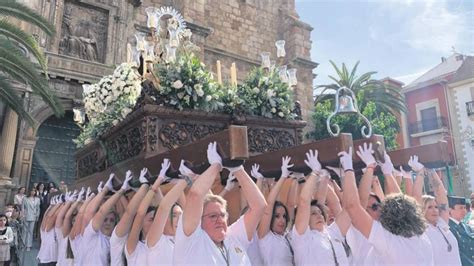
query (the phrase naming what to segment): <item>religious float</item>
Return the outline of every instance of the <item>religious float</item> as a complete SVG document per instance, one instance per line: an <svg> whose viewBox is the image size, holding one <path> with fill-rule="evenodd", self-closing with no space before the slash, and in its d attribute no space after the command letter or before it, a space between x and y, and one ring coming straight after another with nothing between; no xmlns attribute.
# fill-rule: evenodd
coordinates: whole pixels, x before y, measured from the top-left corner
<svg viewBox="0 0 474 266"><path fill-rule="evenodd" d="M328 117L326 126L333 138L303 144L303 129L307 124L302 119L298 104L293 102L293 88L297 84L296 71L282 64L285 52L283 39L276 41L278 64L272 62L270 53L262 52L262 66L256 66L241 83L237 83L236 65L232 63L230 80L222 80L220 61L216 61L217 73L210 73L195 54L200 49L191 42L191 35L182 16L171 7L146 8L148 33L136 33L136 45L127 44L127 62L117 67L112 75L104 77L97 83L83 86L83 107L74 109L75 119L83 131L75 141L79 149L76 155L76 187L89 186L94 187L114 172L121 180L127 170L137 173L144 167L148 168L151 180L160 169L163 158L169 158L172 165L168 175L176 178L181 159L186 160L192 170L200 174L207 166L206 148L209 142L217 141L225 164L244 163L248 173L253 163L261 164L261 171L265 177L280 177L281 156L291 156L294 163L293 171L309 174L310 170L304 163L304 155L310 148L319 150L319 158L324 166L339 166L338 153L360 145L364 142L373 142L377 159L382 161L385 150L383 137L372 133L370 122L359 113L352 90L342 87L335 94L335 112ZM445 142L388 152L395 166L406 165L410 155L416 154L427 167L441 167L452 163L447 151ZM331 117L341 114L359 114L366 123L361 132L365 139L353 141L351 134L341 133L338 126L331 123ZM354 169L359 172L363 165L359 158L354 154ZM239 208L231 208L236 201L230 203L231 219L237 217ZM217 186L225 185L227 174L224 170Z"/></svg>

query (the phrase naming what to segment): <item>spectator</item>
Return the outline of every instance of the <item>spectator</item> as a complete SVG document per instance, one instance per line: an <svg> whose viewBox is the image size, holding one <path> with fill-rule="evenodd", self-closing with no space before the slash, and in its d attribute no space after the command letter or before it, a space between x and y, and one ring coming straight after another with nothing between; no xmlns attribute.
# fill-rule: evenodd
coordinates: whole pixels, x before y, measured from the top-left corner
<svg viewBox="0 0 474 266"><path fill-rule="evenodd" d="M27 197L23 200L23 208L22 206L24 223L23 234L23 238L25 242L26 247L26 251L30 251L32 246L33 240L33 233L35 222L37 222L40 214L40 199L36 196L37 192L35 188L32 188L29 193Z"/></svg>
<svg viewBox="0 0 474 266"><path fill-rule="evenodd" d="M18 264L19 260L19 252L18 254L19 245L21 241L20 234L21 236L21 227L22 225L19 219L20 213L20 208L17 204L12 206L8 206L6 209L5 215L7 216L9 225L13 231L13 235L14 239L12 243L10 243L10 254L11 262L14 262Z"/></svg>
<svg viewBox="0 0 474 266"><path fill-rule="evenodd" d="M13 242L13 233L12 229L8 226L8 219L6 215L4 214L0 214L0 263L7 266L10 265L10 243Z"/></svg>
<svg viewBox="0 0 474 266"><path fill-rule="evenodd" d="M449 212L450 217L449 222L449 227L451 231L457 239L462 265L474 265L474 253L473 249L474 245L474 233L469 226L462 222L462 220L466 214L465 198L460 197L448 196Z"/></svg>
<svg viewBox="0 0 474 266"><path fill-rule="evenodd" d="M67 193L68 191L68 187L66 183L62 180L61 179L59 187L59 191L62 193Z"/></svg>
<svg viewBox="0 0 474 266"><path fill-rule="evenodd" d="M24 200L26 190L25 187L20 187L18 190L17 194L14 197L14 204L17 205L22 206L23 198Z"/></svg>

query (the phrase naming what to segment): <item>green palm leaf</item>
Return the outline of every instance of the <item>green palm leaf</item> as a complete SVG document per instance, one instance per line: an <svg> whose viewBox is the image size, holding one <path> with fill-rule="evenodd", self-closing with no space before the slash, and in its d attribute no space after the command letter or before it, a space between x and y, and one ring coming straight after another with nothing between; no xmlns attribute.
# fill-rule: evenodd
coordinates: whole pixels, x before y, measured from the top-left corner
<svg viewBox="0 0 474 266"><path fill-rule="evenodd" d="M25 5L24 5L13 0L2 0L0 4L0 15L3 16L13 17L18 19L29 23L38 27L50 37L54 36L55 32L54 25Z"/></svg>
<svg viewBox="0 0 474 266"><path fill-rule="evenodd" d="M34 55L41 67L47 76L47 67L46 60L42 52L36 42L34 38L30 35L26 33L14 25L4 19L0 21L0 36L2 35L6 37L16 41L24 46Z"/></svg>
<svg viewBox="0 0 474 266"><path fill-rule="evenodd" d="M18 96L16 91L15 90L11 85L10 81L5 77L0 74L0 97L5 104L11 107L13 111L14 111L18 114L20 118L26 120L29 124L33 125L35 123L34 120L29 113L26 112L23 107L23 103L22 99Z"/></svg>

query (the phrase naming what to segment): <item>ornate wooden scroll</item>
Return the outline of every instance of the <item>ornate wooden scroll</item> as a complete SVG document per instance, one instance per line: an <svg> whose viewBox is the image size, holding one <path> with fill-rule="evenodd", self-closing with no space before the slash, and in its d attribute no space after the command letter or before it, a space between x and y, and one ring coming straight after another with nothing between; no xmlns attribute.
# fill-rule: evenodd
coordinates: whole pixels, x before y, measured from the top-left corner
<svg viewBox="0 0 474 266"><path fill-rule="evenodd" d="M169 175L173 176L177 176L177 170L179 167L181 158L191 163L190 168L197 173L202 173L208 166L206 151L209 143L215 140L218 144L218 151L223 158L224 165L233 165L249 158L248 150L247 127L243 126L230 126L229 128L220 132L204 138L187 145L182 146L167 152L153 154L148 156L140 155L132 159L121 162L110 167L104 171L92 175L82 179L78 179L76 183L76 187L87 186L96 186L98 182L106 180L111 173L115 173L118 178L122 180L127 170L131 170L137 177L143 167L147 167L153 175L157 175L161 168L161 164L164 158L170 159L173 168L169 171ZM150 181L153 182L154 178Z"/></svg>

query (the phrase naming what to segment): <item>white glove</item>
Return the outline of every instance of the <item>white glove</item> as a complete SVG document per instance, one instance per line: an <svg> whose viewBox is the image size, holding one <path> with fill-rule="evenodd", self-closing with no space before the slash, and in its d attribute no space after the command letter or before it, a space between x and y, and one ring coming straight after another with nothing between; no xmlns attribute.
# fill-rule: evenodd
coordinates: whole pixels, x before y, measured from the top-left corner
<svg viewBox="0 0 474 266"><path fill-rule="evenodd" d="M367 166L376 164L376 161L373 155L374 152L372 148L372 143L370 143L367 147L367 143L364 143L362 148L362 146L360 146L358 147L358 151L356 151L357 154L366 165Z"/></svg>
<svg viewBox="0 0 474 266"><path fill-rule="evenodd" d="M226 185L224 189L228 191L231 191L235 186L236 182L233 181L237 178L231 173L230 173L228 177Z"/></svg>
<svg viewBox="0 0 474 266"><path fill-rule="evenodd" d="M414 155L415 156L411 156L409 162L408 160L408 164L412 169L412 170L416 172L420 172L424 167L425 166L418 161L418 156Z"/></svg>
<svg viewBox="0 0 474 266"><path fill-rule="evenodd" d="M287 156L286 157L282 157L281 174L281 178L286 178L290 176L290 173L289 168L293 167L295 165L293 164L289 164L291 160L291 157Z"/></svg>
<svg viewBox="0 0 474 266"><path fill-rule="evenodd" d="M83 187L82 187L78 195L77 201L81 201L85 192L85 188Z"/></svg>
<svg viewBox="0 0 474 266"><path fill-rule="evenodd" d="M165 178L166 176L166 174L169 169L171 165L169 159L165 158L162 163L161 165L161 169L159 173L159 177ZM181 162L182 166L186 168L192 173L192 171L184 165L184 161L182 160ZM179 171L180 169L181 174L186 175L186 173L182 173L181 170L181 164Z"/></svg>
<svg viewBox="0 0 474 266"><path fill-rule="evenodd" d="M179 168L179 172L183 175L184 175L192 177L196 175L195 173L184 164L184 160L181 160L180 166Z"/></svg>
<svg viewBox="0 0 474 266"><path fill-rule="evenodd" d="M146 167L142 169L140 173L139 180L141 184L147 184L149 183L146 177L145 177L148 172L148 170Z"/></svg>
<svg viewBox="0 0 474 266"><path fill-rule="evenodd" d="M353 171L352 151L352 147L349 147L349 151L348 152L344 151L338 153L338 155L340 158L340 162L344 171L351 170Z"/></svg>
<svg viewBox="0 0 474 266"><path fill-rule="evenodd" d="M217 144L216 142L212 142L208 144L207 155L209 163L210 164L219 164L221 167L222 165L222 159L220 155L218 154L217 149Z"/></svg>
<svg viewBox="0 0 474 266"><path fill-rule="evenodd" d="M307 158L304 162L313 172L318 173L320 170L321 172L322 167L320 163L317 158L318 156L318 151L316 150L309 150L306 154L306 158Z"/></svg>
<svg viewBox="0 0 474 266"><path fill-rule="evenodd" d="M97 189L98 193L100 193L103 189L104 188L103 181L99 181L101 182L99 183Z"/></svg>
<svg viewBox="0 0 474 266"><path fill-rule="evenodd" d="M126 176L121 187L121 190L126 191L130 189L130 186L129 181L134 178L133 177L132 173L129 169L126 173Z"/></svg>
<svg viewBox="0 0 474 266"><path fill-rule="evenodd" d="M385 163L380 163L381 168L384 175L392 175L394 170L394 167L388 154L385 151L384 156Z"/></svg>
<svg viewBox="0 0 474 266"><path fill-rule="evenodd" d="M111 173L108 180L107 181L104 186L104 188L108 188L109 191L114 191L113 186L113 182L112 182L115 176L115 174L113 173Z"/></svg>
<svg viewBox="0 0 474 266"><path fill-rule="evenodd" d="M69 201L76 201L78 193L78 192L79 191L75 190L70 194L69 199Z"/></svg>
<svg viewBox="0 0 474 266"><path fill-rule="evenodd" d="M264 178L264 177L259 171L260 165L256 164L254 164L253 166L252 164L251 176L258 180Z"/></svg>
<svg viewBox="0 0 474 266"><path fill-rule="evenodd" d="M50 205L56 205L55 198L57 196L55 196L51 198L50 201Z"/></svg>
<svg viewBox="0 0 474 266"><path fill-rule="evenodd" d="M86 200L90 198L92 193L92 191L90 187L87 188L86 196Z"/></svg>

